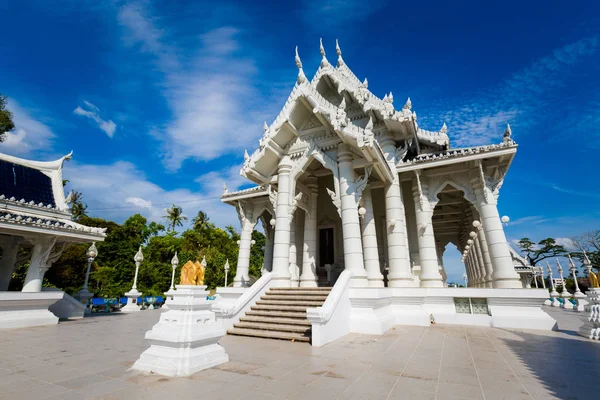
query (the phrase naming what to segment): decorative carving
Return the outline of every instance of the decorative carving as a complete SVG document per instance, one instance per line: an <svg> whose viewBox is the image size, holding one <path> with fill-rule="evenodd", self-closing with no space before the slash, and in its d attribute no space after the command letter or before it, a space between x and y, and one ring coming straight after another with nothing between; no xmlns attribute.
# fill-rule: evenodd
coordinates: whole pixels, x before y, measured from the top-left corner
<svg viewBox="0 0 600 400"><path fill-rule="evenodd" d="M313 115L312 117L305 122L301 129L302 130L306 130L322 126L322 124L316 115Z"/></svg>
<svg viewBox="0 0 600 400"><path fill-rule="evenodd" d="M338 67L344 65L344 61L342 57L342 52L339 45L338 39L336 39L336 53L338 57L337 64Z"/></svg>
<svg viewBox="0 0 600 400"><path fill-rule="evenodd" d="M418 194L420 210L425 212L425 197L423 192L423 188L420 177L420 171L416 169L415 173L416 179L417 194Z"/></svg>
<svg viewBox="0 0 600 400"><path fill-rule="evenodd" d="M357 178L354 183L352 188L355 196L355 200L358 205L362 197L362 194L368 182L368 179L372 171L373 167L374 166L370 165L365 168L365 174L362 176Z"/></svg>
<svg viewBox="0 0 600 400"><path fill-rule="evenodd" d="M408 110L409 112L412 108L412 103L410 99L410 97L409 97L403 107L403 110Z"/></svg>
<svg viewBox="0 0 600 400"><path fill-rule="evenodd" d="M506 146L514 145L515 144L514 140L511 139L512 132L511 128L509 124L507 124L506 129L503 135L503 144Z"/></svg>
<svg viewBox="0 0 600 400"><path fill-rule="evenodd" d="M299 69L297 81L299 85L300 84L307 82L307 79L302 67L302 63L299 56L298 51L298 46L296 46L295 51L295 62L298 69Z"/></svg>
<svg viewBox="0 0 600 400"><path fill-rule="evenodd" d="M334 191L328 188L326 188L326 190L331 199L333 204L336 208L339 216L341 217L341 200L338 194Z"/></svg>
<svg viewBox="0 0 600 400"><path fill-rule="evenodd" d="M400 163L400 164L404 162L404 159L409 149L409 145L408 140L405 140L402 147L397 147L395 155L396 163Z"/></svg>

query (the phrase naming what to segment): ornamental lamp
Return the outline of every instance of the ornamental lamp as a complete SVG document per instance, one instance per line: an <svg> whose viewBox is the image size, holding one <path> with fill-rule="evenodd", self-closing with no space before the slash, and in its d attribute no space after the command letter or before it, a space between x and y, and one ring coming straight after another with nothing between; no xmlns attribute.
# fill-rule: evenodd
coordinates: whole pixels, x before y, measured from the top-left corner
<svg viewBox="0 0 600 400"><path fill-rule="evenodd" d="M275 227L276 223L276 221L273 217L270 221L270 225L273 227Z"/></svg>
<svg viewBox="0 0 600 400"><path fill-rule="evenodd" d="M141 263L142 262L144 258L143 259L142 247L140 246L138 251L134 257L134 261L137 263Z"/></svg>
<svg viewBox="0 0 600 400"><path fill-rule="evenodd" d="M481 222L477 220L476 220L472 222L473 227L478 228L481 226Z"/></svg>
<svg viewBox="0 0 600 400"><path fill-rule="evenodd" d="M468 239L470 240L467 240L468 245L472 245L474 243L472 239Z"/></svg>
<svg viewBox="0 0 600 400"><path fill-rule="evenodd" d="M95 259L97 257L98 253L98 251L95 245L95 242L87 249L86 254L87 258L91 259Z"/></svg>
<svg viewBox="0 0 600 400"><path fill-rule="evenodd" d="M251 245L253 245L257 242L255 240L251 240L250 244L251 242Z"/></svg>
<svg viewBox="0 0 600 400"><path fill-rule="evenodd" d="M507 224L510 220L510 218L509 217L505 215L506 216L503 216L501 217L501 221L502 223Z"/></svg>
<svg viewBox="0 0 600 400"><path fill-rule="evenodd" d="M471 232L470 232L469 236L474 239L477 235L477 233L473 231Z"/></svg>
<svg viewBox="0 0 600 400"><path fill-rule="evenodd" d="M367 211L366 212L366 208L362 207L361 206L358 210L359 215L362 217L364 217L364 215L365 215Z"/></svg>

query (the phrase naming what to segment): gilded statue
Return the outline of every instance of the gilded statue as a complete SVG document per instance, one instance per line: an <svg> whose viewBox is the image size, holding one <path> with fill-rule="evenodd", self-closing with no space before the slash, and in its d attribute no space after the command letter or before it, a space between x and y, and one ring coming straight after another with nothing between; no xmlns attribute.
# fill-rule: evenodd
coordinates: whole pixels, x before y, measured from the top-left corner
<svg viewBox="0 0 600 400"><path fill-rule="evenodd" d="M180 277L180 285L196 285L197 271L197 267L195 263L190 260L185 263L181 270ZM202 271L202 279L204 275Z"/></svg>
<svg viewBox="0 0 600 400"><path fill-rule="evenodd" d="M196 261L195 264L196 271L195 273L196 281L196 285L204 285L205 269L205 268L200 262Z"/></svg>
<svg viewBox="0 0 600 400"><path fill-rule="evenodd" d="M599 283L597 275L592 271L590 270L589 274L589 278L590 286L593 288L600 288Z"/></svg>

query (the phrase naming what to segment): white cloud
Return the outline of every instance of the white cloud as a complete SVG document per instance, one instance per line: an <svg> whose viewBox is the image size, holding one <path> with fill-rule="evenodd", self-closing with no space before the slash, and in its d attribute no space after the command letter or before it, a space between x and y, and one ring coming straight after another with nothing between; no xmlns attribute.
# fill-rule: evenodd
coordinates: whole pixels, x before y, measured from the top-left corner
<svg viewBox="0 0 600 400"><path fill-rule="evenodd" d="M386 0L372 0L367 4L361 0L305 0L302 8L305 20L308 22L310 27L318 26L319 29L330 28L336 28L343 24L365 19L371 14L381 9L385 4ZM326 24L315 24L315 21L327 21Z"/></svg>
<svg viewBox="0 0 600 400"><path fill-rule="evenodd" d="M185 159L212 160L226 154L238 152L253 145L262 133L261 127L264 116L252 111L260 107L250 102L259 95L253 85L255 68L252 60L240 56L237 52L241 46L238 40L238 30L233 27L223 27L206 32L201 36L197 51L178 49L176 43L171 40L168 30L159 28L161 21L152 15L151 11L140 2L120 7L118 21L125 29L125 45L138 46L140 51L152 55L157 68L163 74L164 80L158 83L172 113L172 118L163 126L156 126L150 132L164 144L163 160L168 169L178 169Z"/></svg>
<svg viewBox="0 0 600 400"><path fill-rule="evenodd" d="M89 102L84 100L84 103L88 109L87 110L79 106L73 111L77 115L83 116L94 121L102 131L103 131L111 138L113 137L117 127L117 125L111 120L106 121L99 116L100 112L99 108L93 104Z"/></svg>
<svg viewBox="0 0 600 400"><path fill-rule="evenodd" d="M529 225L533 225L540 224L550 221L550 219L542 216L530 216L526 217L518 218L517 219L509 221L509 225L512 226L519 225L525 223Z"/></svg>
<svg viewBox="0 0 600 400"><path fill-rule="evenodd" d="M14 99L8 99L7 105L7 109L12 112L15 126L14 130L6 133L4 142L0 143L0 151L17 156L28 156L35 152L40 151L46 152L51 146L51 142L55 136L51 129L37 118L33 116L34 110L28 110L23 108Z"/></svg>
<svg viewBox="0 0 600 400"><path fill-rule="evenodd" d="M568 238L560 237L555 239L556 243L556 244L564 246L568 251L573 251L578 250L577 246L575 244L572 239Z"/></svg>
<svg viewBox="0 0 600 400"><path fill-rule="evenodd" d="M152 206L152 202L141 198L139 197L129 197L125 199L125 203L131 204L137 207L144 208L149 208Z"/></svg>
<svg viewBox="0 0 600 400"><path fill-rule="evenodd" d="M150 220L161 221L166 207L176 204L182 207L185 214L192 219L200 209L208 213L210 220L219 226L231 224L237 229L239 225L235 209L228 205L221 203L222 183L227 182L230 190L235 190L243 183L239 176L239 166L229 168L223 171L213 171L200 177L196 181L200 183L197 189L192 190L183 188L167 190L149 180L142 171L130 162L121 161L108 165L93 165L79 164L73 161L65 164L64 178L70 181L69 185L74 189L81 191L88 206L89 214L121 222L135 213L140 213Z"/></svg>

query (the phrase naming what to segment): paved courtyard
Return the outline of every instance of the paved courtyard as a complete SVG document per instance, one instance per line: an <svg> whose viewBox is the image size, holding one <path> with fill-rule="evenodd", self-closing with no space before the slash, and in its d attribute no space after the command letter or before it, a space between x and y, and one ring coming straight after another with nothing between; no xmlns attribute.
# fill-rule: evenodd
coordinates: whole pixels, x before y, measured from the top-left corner
<svg viewBox="0 0 600 400"><path fill-rule="evenodd" d="M210 399L485 399L594 399L600 392L600 344L585 340L575 335L579 323L578 314L557 310L549 310L559 321L562 332L507 331L499 329L436 325L429 328L399 326L382 336L350 335L322 348L314 348L307 344L229 336L220 340L232 359L229 363L199 373L190 378L171 378L126 371L147 346L143 338L145 332L157 321L160 311L154 310L131 315L100 315L78 321L61 322L58 326L5 331L0 331L0 400L38 399L57 400L95 399L99 400Z"/></svg>

